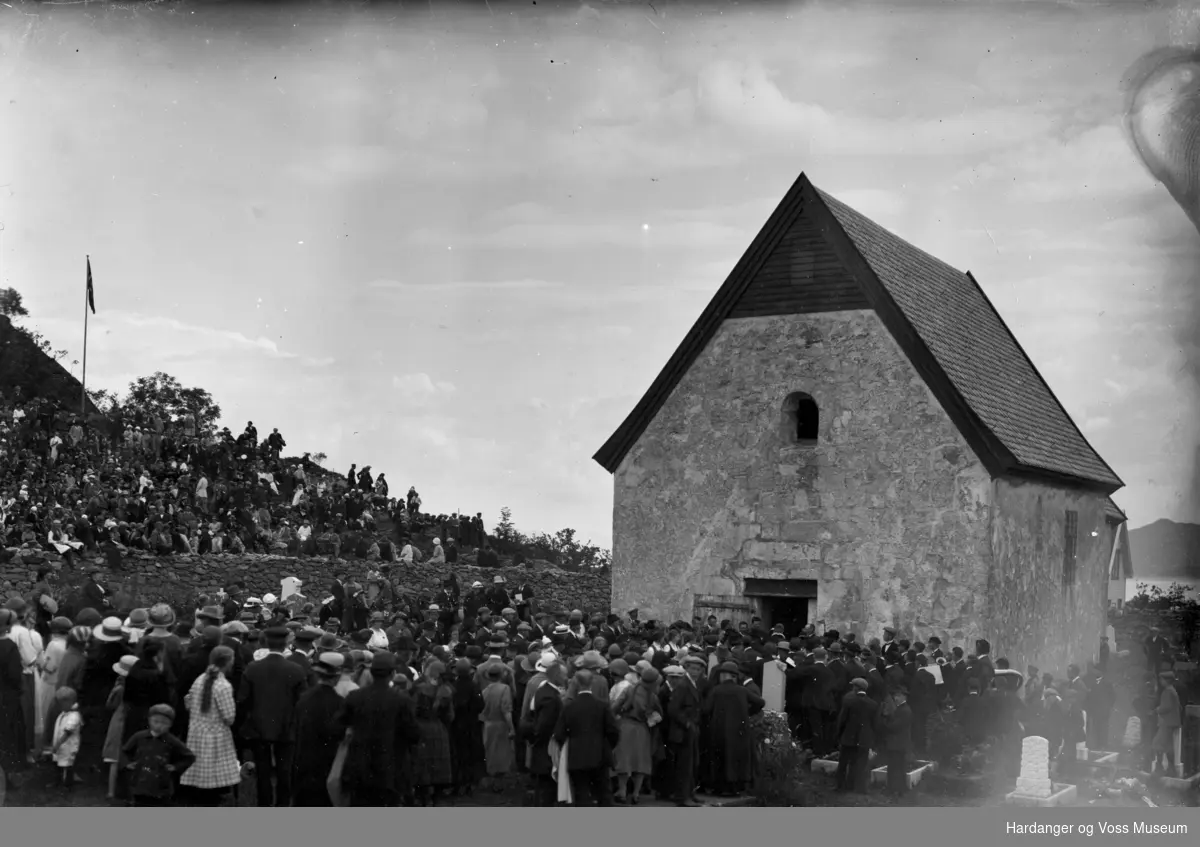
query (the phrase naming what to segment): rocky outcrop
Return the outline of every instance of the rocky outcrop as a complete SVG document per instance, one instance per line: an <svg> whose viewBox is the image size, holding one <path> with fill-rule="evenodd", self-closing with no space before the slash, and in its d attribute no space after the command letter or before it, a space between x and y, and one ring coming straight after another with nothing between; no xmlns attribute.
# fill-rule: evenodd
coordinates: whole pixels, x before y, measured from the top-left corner
<svg viewBox="0 0 1200 847"><path fill-rule="evenodd" d="M306 585L304 593L314 600L324 596L335 569L344 569L351 577L362 578L368 570L378 568L381 563L362 560L326 557L297 558L284 555L238 554L156 556L146 553L134 552L127 554L123 571L107 574L113 593L129 594L135 607L164 601L183 609L200 594L214 593L235 577L245 581L249 595L279 594L282 579L294 575ZM608 612L610 597L609 576L564 571L539 560L517 568L503 561L500 568L478 568L469 554L453 566L441 565L389 563L401 586L416 590L428 590L449 571L453 571L465 589L477 580L489 585L496 574L504 576L510 587L528 582L540 608L578 608L591 612ZM59 569L63 589L73 588L83 577L85 570L78 562L73 570L63 570L60 556L42 551L25 548L6 550L0 569L0 590L6 596L26 593L32 588L38 568L48 564ZM89 556L82 561L103 566L103 558Z"/></svg>

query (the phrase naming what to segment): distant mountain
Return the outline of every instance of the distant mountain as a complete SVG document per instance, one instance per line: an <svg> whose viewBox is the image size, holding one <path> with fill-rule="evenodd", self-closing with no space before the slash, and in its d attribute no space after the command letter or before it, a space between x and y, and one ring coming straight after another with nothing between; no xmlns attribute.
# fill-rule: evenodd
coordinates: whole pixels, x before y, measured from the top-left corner
<svg viewBox="0 0 1200 847"><path fill-rule="evenodd" d="M1128 534L1133 563L1135 581L1140 578L1151 579L1186 578L1200 582L1200 524L1177 523L1164 518L1149 525L1131 530Z"/></svg>

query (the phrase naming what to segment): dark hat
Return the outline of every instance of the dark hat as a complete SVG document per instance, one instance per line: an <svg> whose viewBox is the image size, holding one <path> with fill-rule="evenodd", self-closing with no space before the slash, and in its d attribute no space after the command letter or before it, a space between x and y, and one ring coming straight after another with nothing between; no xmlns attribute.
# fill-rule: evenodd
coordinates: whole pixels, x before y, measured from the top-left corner
<svg viewBox="0 0 1200 847"><path fill-rule="evenodd" d="M840 642L835 641L828 646L827 651L832 654L835 653L843 653L843 648Z"/></svg>
<svg viewBox="0 0 1200 847"><path fill-rule="evenodd" d="M196 613L196 619L208 619L216 621L219 623L223 621L224 617L224 613L220 607L213 605L202 607L202 609Z"/></svg>
<svg viewBox="0 0 1200 847"><path fill-rule="evenodd" d="M263 630L263 635L270 640L286 640L290 632L285 626L273 626Z"/></svg>
<svg viewBox="0 0 1200 847"><path fill-rule="evenodd" d="M147 717L161 716L166 718L173 723L175 719L175 711L169 704L160 704L150 707Z"/></svg>
<svg viewBox="0 0 1200 847"><path fill-rule="evenodd" d="M483 655L483 649L476 644L472 644L465 647L465 657L468 659L473 659L475 660L482 659Z"/></svg>
<svg viewBox="0 0 1200 847"><path fill-rule="evenodd" d="M304 627L297 632L295 636L295 640L300 643L311 643L321 638L323 634L321 630L309 627Z"/></svg>
<svg viewBox="0 0 1200 847"><path fill-rule="evenodd" d="M379 671L395 671L397 667L397 661L394 654L387 652L382 652L375 655L372 661L371 666L372 672Z"/></svg>
<svg viewBox="0 0 1200 847"><path fill-rule="evenodd" d="M102 623L103 617L96 609L90 607L79 612L74 621L76 626L84 626L90 629Z"/></svg>
<svg viewBox="0 0 1200 847"><path fill-rule="evenodd" d="M719 673L726 673L736 675L740 675L740 670L737 664L731 661L727 661L720 664L717 669Z"/></svg>
<svg viewBox="0 0 1200 847"><path fill-rule="evenodd" d="M321 652L330 652L335 651L341 648L342 642L332 633L323 633L318 637L316 649Z"/></svg>

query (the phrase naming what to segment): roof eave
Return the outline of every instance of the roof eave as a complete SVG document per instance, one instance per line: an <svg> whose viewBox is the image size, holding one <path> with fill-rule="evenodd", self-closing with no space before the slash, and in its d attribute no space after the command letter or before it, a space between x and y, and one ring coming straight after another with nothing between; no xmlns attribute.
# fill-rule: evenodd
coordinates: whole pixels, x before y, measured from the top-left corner
<svg viewBox="0 0 1200 847"><path fill-rule="evenodd" d="M1093 479L1032 466L1015 463L999 475L1016 481L1027 482L1039 482L1065 488L1086 491L1108 497L1125 486L1118 480L1115 484L1111 481Z"/></svg>

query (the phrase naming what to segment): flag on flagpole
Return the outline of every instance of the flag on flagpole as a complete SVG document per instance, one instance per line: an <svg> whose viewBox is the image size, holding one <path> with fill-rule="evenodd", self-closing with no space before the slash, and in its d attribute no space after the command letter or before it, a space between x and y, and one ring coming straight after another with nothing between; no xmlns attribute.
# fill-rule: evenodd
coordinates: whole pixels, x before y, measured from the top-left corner
<svg viewBox="0 0 1200 847"><path fill-rule="evenodd" d="M87 301L92 313L95 314L96 310L94 299L94 293L92 273L90 262L90 257L87 258Z"/></svg>

